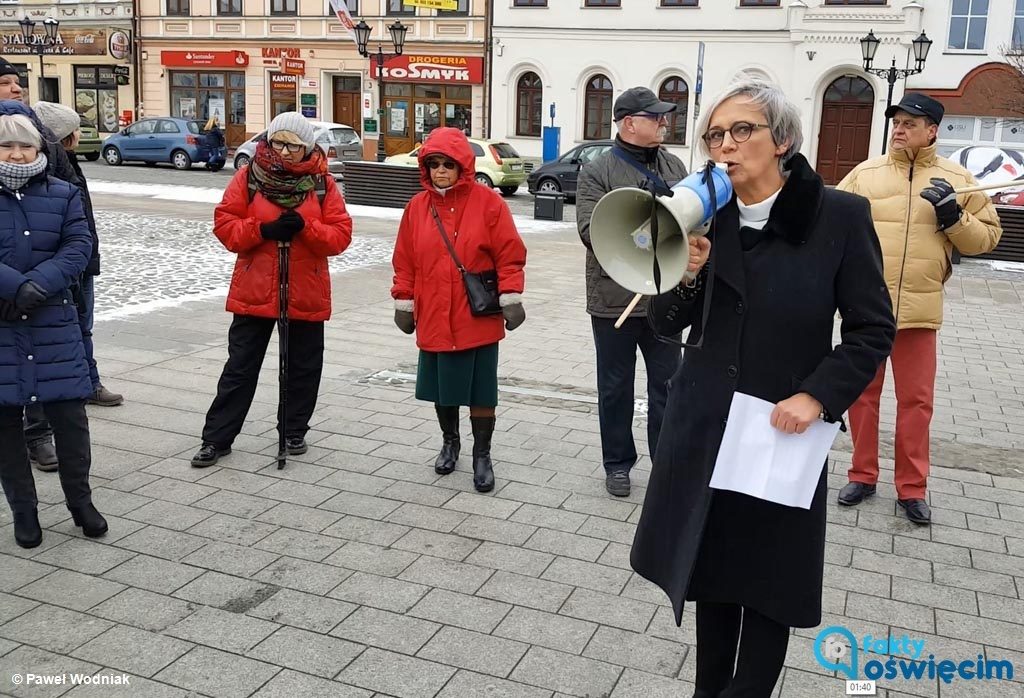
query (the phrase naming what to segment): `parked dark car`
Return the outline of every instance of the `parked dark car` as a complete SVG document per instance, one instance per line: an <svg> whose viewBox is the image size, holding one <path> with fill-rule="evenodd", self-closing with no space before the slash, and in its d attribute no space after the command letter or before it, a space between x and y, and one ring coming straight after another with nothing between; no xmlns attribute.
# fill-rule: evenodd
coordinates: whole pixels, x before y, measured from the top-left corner
<svg viewBox="0 0 1024 698"><path fill-rule="evenodd" d="M203 123L195 120L171 117L144 118L108 137L104 142L102 151L103 159L107 164L116 166L128 161L142 161L150 165L160 162L170 162L178 170L190 169L194 162L206 163L209 150L201 133Z"/></svg>
<svg viewBox="0 0 1024 698"><path fill-rule="evenodd" d="M613 140L587 141L573 148L560 156L557 160L547 163L533 170L527 178L528 191L532 194L539 192L563 192L567 198L574 199L576 194L579 171L582 166L610 150L614 144Z"/></svg>

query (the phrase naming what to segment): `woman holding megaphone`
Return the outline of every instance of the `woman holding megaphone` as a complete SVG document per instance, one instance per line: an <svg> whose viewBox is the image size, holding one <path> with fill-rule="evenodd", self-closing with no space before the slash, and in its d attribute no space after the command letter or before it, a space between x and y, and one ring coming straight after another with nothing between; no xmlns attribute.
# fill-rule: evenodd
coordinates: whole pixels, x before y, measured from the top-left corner
<svg viewBox="0 0 1024 698"><path fill-rule="evenodd" d="M710 234L711 264L697 242L691 243L690 270L697 278L651 300L649 315L661 335L675 335L690 326L690 342L701 341L701 348L686 350L682 366L671 380L663 429L631 555L632 568L668 593L679 625L685 601L696 601L696 695L701 698L769 697L782 669L791 627L814 627L820 623L826 513L826 469L823 462L809 507L789 506L735 491L709 487L736 392L770 403L770 427L786 434L802 434L817 420L836 422L866 387L889 352L895 331L891 304L882 273L881 254L866 199L826 188L799 150L803 140L799 111L779 87L758 80L731 85L706 111L699 129L705 154L726 168L736 196L719 212ZM842 315L841 342L832 347L833 321L837 311Z"/></svg>

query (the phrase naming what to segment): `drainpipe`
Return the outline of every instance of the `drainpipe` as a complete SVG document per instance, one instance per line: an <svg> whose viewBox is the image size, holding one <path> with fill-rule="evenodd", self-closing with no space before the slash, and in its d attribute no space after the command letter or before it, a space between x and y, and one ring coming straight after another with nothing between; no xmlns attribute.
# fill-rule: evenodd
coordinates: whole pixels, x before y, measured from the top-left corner
<svg viewBox="0 0 1024 698"><path fill-rule="evenodd" d="M485 60L487 65L486 78L487 82L484 97L484 107L483 111L485 123L484 139L491 139L492 102L493 64L492 27L494 12L494 0L487 0L485 11L486 16L485 35Z"/></svg>
<svg viewBox="0 0 1024 698"><path fill-rule="evenodd" d="M134 81L133 85L134 97L134 120L137 121L140 117L140 110L142 103L142 84L143 80L142 71L141 50L140 19L139 15L140 9L140 0L133 0L133 15L132 19L133 33L132 41L133 45L133 63Z"/></svg>

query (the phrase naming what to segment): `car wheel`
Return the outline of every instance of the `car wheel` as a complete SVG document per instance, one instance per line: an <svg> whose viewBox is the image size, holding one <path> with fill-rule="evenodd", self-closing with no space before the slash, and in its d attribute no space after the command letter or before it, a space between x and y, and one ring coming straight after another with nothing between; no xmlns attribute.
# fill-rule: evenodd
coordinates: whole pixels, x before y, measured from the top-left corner
<svg viewBox="0 0 1024 698"><path fill-rule="evenodd" d="M109 146L103 150L103 156L106 163L115 166L122 164L122 156L116 147L112 146Z"/></svg>
<svg viewBox="0 0 1024 698"><path fill-rule="evenodd" d="M485 174L481 173L477 173L475 177L475 181L479 184L483 185L489 188L493 188L493 183L491 179Z"/></svg>
<svg viewBox="0 0 1024 698"><path fill-rule="evenodd" d="M550 179L545 179L540 182L537 188L538 192L550 194L551 193L556 193L561 192L561 188L557 181L549 178Z"/></svg>
<svg viewBox="0 0 1024 698"><path fill-rule="evenodd" d="M502 186L498 188L503 196L511 196L515 194L519 187L518 184L514 186Z"/></svg>
<svg viewBox="0 0 1024 698"><path fill-rule="evenodd" d="M85 159L88 161L93 162L98 160L100 156L100 152L91 152L84 155Z"/></svg>
<svg viewBox="0 0 1024 698"><path fill-rule="evenodd" d="M237 170L249 164L250 159L247 155L241 154L235 158L234 163L234 168Z"/></svg>
<svg viewBox="0 0 1024 698"><path fill-rule="evenodd" d="M171 161L175 168L181 170L186 170L191 168L192 162L190 158L186 152L179 150L172 152Z"/></svg>

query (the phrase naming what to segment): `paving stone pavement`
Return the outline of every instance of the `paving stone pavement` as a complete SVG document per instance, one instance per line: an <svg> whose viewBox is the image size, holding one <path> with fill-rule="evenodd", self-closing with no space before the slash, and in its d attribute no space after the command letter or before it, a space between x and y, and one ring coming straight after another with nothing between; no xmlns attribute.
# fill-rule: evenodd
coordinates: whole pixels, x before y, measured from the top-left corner
<svg viewBox="0 0 1024 698"><path fill-rule="evenodd" d="M632 496L614 500L604 493L596 412L592 339L582 304L582 252L572 230L530 237L526 324L501 346L501 402L494 441L497 487L488 496L474 493L467 457L450 476L437 476L431 465L439 441L432 408L416 401L406 375L416 363L414 343L392 326L387 258L351 265L334 276L335 317L327 326L326 366L308 452L275 469L276 356L273 344L249 418L232 454L208 470L188 466L226 353L227 318L220 297L173 306L173 266L145 272L143 230L108 231L105 267L115 289L119 268L143 285L172 284L158 294L170 304L97 324L96 349L107 385L127 396L122 408L90 407L95 501L111 522L107 537L85 540L68 518L55 474L36 473L45 543L28 552L15 546L8 510L0 513L0 694L14 696L315 696L420 698L691 696L696 655L692 607L677 629L663 593L631 572L627 558L651 463L645 454L637 466ZM941 342L930 496L935 523L919 529L898 515L890 459L884 461L878 496L851 510L829 504L823 625L845 625L859 635L920 637L937 659L1008 659L1024 670L1024 360L1024 276L965 262L950 283ZM817 629L797 629L774 697L844 696L843 679L820 668L812 652ZM1024 692L1020 671L1012 682L879 681L882 697L1021 696ZM208 205L162 211L102 198L102 220L141 220L151 230L210 215ZM130 676L130 686L15 686L13 675ZM362 249L378 248L393 237L393 221L358 219ZM845 437L836 443L829 476L830 500L844 483L851 450ZM207 241L177 237L182 250L215 254ZM894 419L891 391L884 404L883 429L890 441ZM644 414L639 410L634 424L638 447L644 450ZM212 272L230 273L226 255Z"/></svg>

